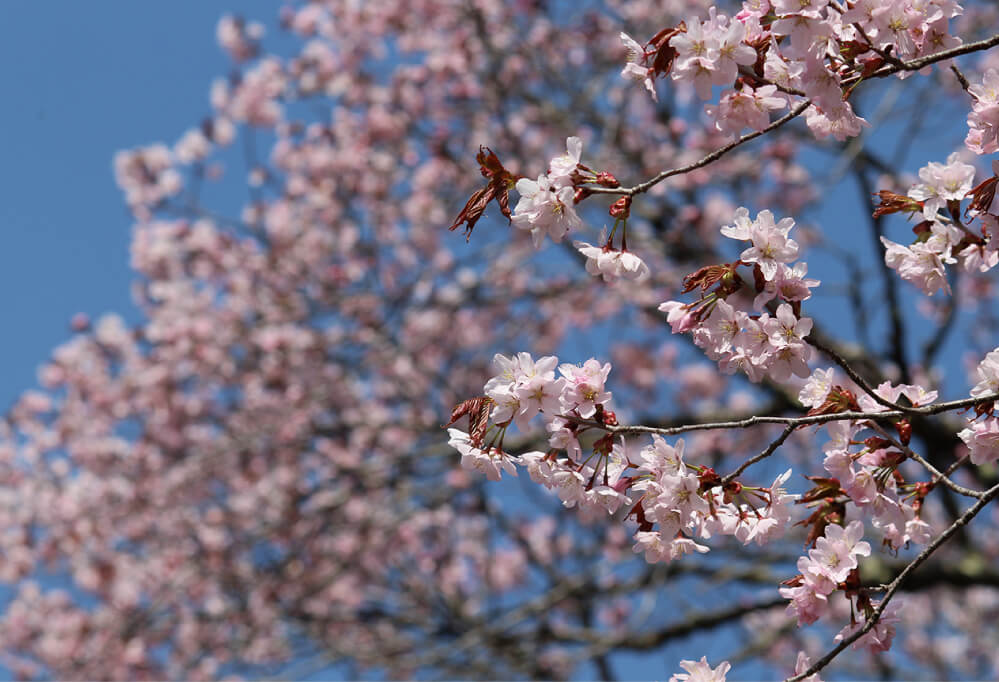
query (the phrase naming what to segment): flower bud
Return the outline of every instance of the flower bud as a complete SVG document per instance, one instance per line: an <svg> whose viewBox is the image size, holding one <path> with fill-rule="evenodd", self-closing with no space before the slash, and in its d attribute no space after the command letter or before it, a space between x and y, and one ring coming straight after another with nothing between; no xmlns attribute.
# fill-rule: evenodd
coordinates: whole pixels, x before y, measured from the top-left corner
<svg viewBox="0 0 999 682"><path fill-rule="evenodd" d="M630 206L632 200L630 196L623 196L612 204L609 210L610 216L619 219L627 219L630 214Z"/></svg>

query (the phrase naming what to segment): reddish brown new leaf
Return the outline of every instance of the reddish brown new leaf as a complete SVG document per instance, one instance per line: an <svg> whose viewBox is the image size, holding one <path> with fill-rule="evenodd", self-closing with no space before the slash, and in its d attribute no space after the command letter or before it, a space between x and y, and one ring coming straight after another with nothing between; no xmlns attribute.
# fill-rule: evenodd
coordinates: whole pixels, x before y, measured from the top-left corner
<svg viewBox="0 0 999 682"><path fill-rule="evenodd" d="M451 426L464 416L474 414L481 411L485 403L492 403L491 399L486 396L481 396L463 401L453 408L449 422L442 428L446 428Z"/></svg>
<svg viewBox="0 0 999 682"><path fill-rule="evenodd" d="M490 181L487 185L473 193L450 227L450 232L456 229L465 222L465 229L464 233L468 242L476 223L482 216L489 202L495 199L499 206L502 213L510 220L512 215L509 205L508 191L515 186L517 178L506 170L494 152L487 147L481 146L476 158L480 166L480 173Z"/></svg>
<svg viewBox="0 0 999 682"><path fill-rule="evenodd" d="M473 193L462 210L449 228L450 231L454 231L460 225L464 222L466 225L464 233L468 242L475 225L484 212L487 205L494 197L495 189L491 183L485 187L480 189ZM501 202L501 210L503 205Z"/></svg>
<svg viewBox="0 0 999 682"><path fill-rule="evenodd" d="M661 30L646 44L656 49L656 53L652 61L652 68L656 77L669 75L678 53L670 44L670 40L680 33L686 32L687 28L685 22L680 22L677 26Z"/></svg>
<svg viewBox="0 0 999 682"><path fill-rule="evenodd" d="M818 406L811 409L807 414L809 416L838 413L850 410L857 411L861 411L853 393L847 389L837 385L830 390L824 402Z"/></svg>
<svg viewBox="0 0 999 682"><path fill-rule="evenodd" d="M918 201L907 196L891 192L887 190L880 190L877 194L880 198L881 203L876 207L873 213L873 217L877 218L885 215L902 212L906 212L911 214L922 210L923 202Z"/></svg>
<svg viewBox="0 0 999 682"><path fill-rule="evenodd" d="M685 276L683 280L684 287L680 293L688 293L699 286L704 293L709 288L720 281L728 275L733 274L738 262L731 264L722 264L705 266Z"/></svg>
<svg viewBox="0 0 999 682"><path fill-rule="evenodd" d="M965 216L983 213L988 213L994 201L999 177L993 175L969 191L965 196L971 196L972 200L965 210Z"/></svg>
<svg viewBox="0 0 999 682"><path fill-rule="evenodd" d="M827 478L821 477L809 476L805 477L816 485L813 488L803 494L796 502L798 504L805 504L822 499L834 499L845 494L842 490L840 482L837 478Z"/></svg>

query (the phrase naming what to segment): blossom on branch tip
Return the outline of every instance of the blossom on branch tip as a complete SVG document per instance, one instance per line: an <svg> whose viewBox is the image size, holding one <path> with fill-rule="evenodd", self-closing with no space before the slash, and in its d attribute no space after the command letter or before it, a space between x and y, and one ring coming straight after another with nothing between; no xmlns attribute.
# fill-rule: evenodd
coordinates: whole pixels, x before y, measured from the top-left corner
<svg viewBox="0 0 999 682"><path fill-rule="evenodd" d="M576 411L580 416L587 419L595 414L597 405L604 405L610 401L612 394L604 389L604 385L611 369L610 363L601 364L596 360L591 358L581 366L564 363L559 366L559 370L565 378L565 386L561 396L561 403L564 412Z"/></svg>
<svg viewBox="0 0 999 682"><path fill-rule="evenodd" d="M519 229L530 230L535 248L540 248L546 234L554 241L559 243L570 230L579 228L583 223L575 211L573 203L574 190L571 186L555 187L547 175L541 175L536 182L525 178L517 181L516 188L521 197L512 216L512 224Z"/></svg>
<svg viewBox="0 0 999 682"><path fill-rule="evenodd" d="M527 422L540 411L555 415L559 409L559 400L564 380L554 378L558 360L556 356L547 356L534 360L529 353L522 352L509 358L497 353L492 361L498 374L487 381L483 391L495 404L490 415L493 421L500 425L513 419L520 430L525 430Z"/></svg>
<svg viewBox="0 0 999 682"><path fill-rule="evenodd" d="M918 240L908 247L893 242L882 236L880 239L885 248L885 262L888 267L897 271L902 278L918 287L927 295L932 295L941 289L950 294L950 288L946 275L945 265L958 262L952 254L963 238L963 234L958 228L935 221L927 221Z"/></svg>
<svg viewBox="0 0 999 682"><path fill-rule="evenodd" d="M574 175L579 167L582 148L582 140L578 137L569 137L566 142L567 150L566 154L554 158L550 161L548 177L552 186L558 188L574 185Z"/></svg>
<svg viewBox="0 0 999 682"><path fill-rule="evenodd" d="M834 370L831 368L814 370L800 391L798 397L799 400L805 407L814 408L824 403L833 385L833 380Z"/></svg>
<svg viewBox="0 0 999 682"><path fill-rule="evenodd" d="M644 48L626 33L620 32L620 38L627 52L627 62L621 73L621 77L642 82L651 95L654 101L658 101L658 99L653 80L655 73L654 69L645 65L646 55Z"/></svg>
<svg viewBox="0 0 999 682"><path fill-rule="evenodd" d="M786 106L786 98L776 96L777 90L776 85L765 85L755 89L745 84L741 89L728 92L722 97L717 106L705 106L705 113L713 120L717 130L731 137L738 136L746 127L755 131L764 130L770 123L769 112L782 109Z"/></svg>
<svg viewBox="0 0 999 682"><path fill-rule="evenodd" d="M813 105L805 111L806 124L816 138L821 139L832 136L839 141L844 141L848 138L858 136L864 127L869 127L869 122L855 114L849 102L845 101L840 101L825 110Z"/></svg>
<svg viewBox="0 0 999 682"><path fill-rule="evenodd" d="M834 524L827 525L824 535L816 540L815 549L810 550L808 555L813 567L835 584L845 581L848 575L858 564L857 556L869 556L871 552L870 544L860 539L864 533L863 523L854 520L847 528Z"/></svg>
<svg viewBox="0 0 999 682"><path fill-rule="evenodd" d="M643 468L657 477L665 475L676 475L685 470L683 458L684 442L682 438L678 439L675 445L671 446L661 436L654 434L652 444L642 449L640 455L643 462Z"/></svg>
<svg viewBox="0 0 999 682"><path fill-rule="evenodd" d="M785 301L800 302L808 299L812 296L810 289L818 286L822 283L817 279L805 278L808 267L806 262L798 262L792 268L783 263L778 264L777 273L773 280L765 281L763 289L756 297L753 302L753 307L757 310L762 310L769 301L778 296Z"/></svg>
<svg viewBox="0 0 999 682"><path fill-rule="evenodd" d="M686 673L678 673L671 676L669 682L725 682L727 674L731 667L730 662L724 661L715 668L713 670L704 656L700 661L684 660L679 662L680 667L687 671Z"/></svg>
<svg viewBox="0 0 999 682"><path fill-rule="evenodd" d="M686 22L686 31L675 35L670 40L670 45L676 50L677 56L672 74L674 80L691 82L702 99L710 99L712 87L716 85L730 85L736 78L739 66L752 65L756 60L756 50L742 42L746 34L746 26L738 21L729 21L728 16L716 14L715 7L710 7L708 20L703 22L693 17Z"/></svg>
<svg viewBox="0 0 999 682"><path fill-rule="evenodd" d="M759 265L766 280L771 282L776 276L779 264L793 261L798 256L798 244L787 236L795 223L794 219L787 217L775 223L773 215L769 210L760 211L755 221L750 222L748 218L748 209L741 208L736 211L734 225L721 228L722 235L735 239L752 242L752 246L744 250L740 256L741 261L748 263L755 263Z"/></svg>

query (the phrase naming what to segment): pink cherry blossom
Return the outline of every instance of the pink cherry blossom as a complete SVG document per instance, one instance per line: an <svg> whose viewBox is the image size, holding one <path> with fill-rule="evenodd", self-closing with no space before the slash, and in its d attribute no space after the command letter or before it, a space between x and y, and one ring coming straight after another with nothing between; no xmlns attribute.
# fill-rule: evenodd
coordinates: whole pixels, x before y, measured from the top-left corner
<svg viewBox="0 0 999 682"><path fill-rule="evenodd" d="M560 242L565 235L573 229L577 229L583 224L573 206L573 189L568 186L556 187L547 175L541 175L536 182L524 178L517 182L517 190L521 197L512 216L512 222L515 227L530 231L535 248L540 248L546 234L555 242Z"/></svg>
<svg viewBox="0 0 999 682"><path fill-rule="evenodd" d="M978 154L987 154L999 151L999 71L990 68L984 75L982 83L973 85L969 89L969 93L974 99L972 110L968 117L969 131L964 144L972 151Z"/></svg>
<svg viewBox="0 0 999 682"><path fill-rule="evenodd" d="M858 649L864 647L868 648L871 652L883 652L890 649L896 630L895 625L901 622L900 613L901 607L897 601L892 601L887 607L874 627L853 643L853 648ZM835 640L839 641L845 638L863 626L863 621L847 626L836 635ZM877 607L878 601L871 605Z"/></svg>
<svg viewBox="0 0 999 682"><path fill-rule="evenodd" d="M449 429L450 440L449 445L457 449L462 456L461 464L464 468L482 473L490 480L499 481L503 470L514 476L518 475L514 464L520 460L492 449L485 451L477 447L470 441L468 434L457 429Z"/></svg>
<svg viewBox="0 0 999 682"><path fill-rule="evenodd" d="M708 663L706 657L702 657L700 661L683 660L679 663L680 667L687 671L686 673L679 673L672 675L669 682L725 682L727 674L732 666L725 660L713 669Z"/></svg>
<svg viewBox="0 0 999 682"><path fill-rule="evenodd" d="M924 202L923 213L926 218L932 220L940 209L945 208L948 201L962 201L972 188L975 171L974 166L960 162L960 156L956 152L949 155L946 164L932 162L920 169L919 174L922 183L913 186L909 191L910 197Z"/></svg>

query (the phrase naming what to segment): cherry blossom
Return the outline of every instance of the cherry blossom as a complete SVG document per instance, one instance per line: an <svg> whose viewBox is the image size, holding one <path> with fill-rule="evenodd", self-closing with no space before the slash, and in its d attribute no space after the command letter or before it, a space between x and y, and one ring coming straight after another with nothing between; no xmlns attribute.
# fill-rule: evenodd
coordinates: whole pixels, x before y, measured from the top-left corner
<svg viewBox="0 0 999 682"><path fill-rule="evenodd" d="M777 88L773 84L754 89L746 85L740 90L728 93L722 97L717 107L707 107L706 112L708 116L715 119L717 128L720 132L733 136L737 135L747 128L758 131L764 129L770 122L769 112L782 109L786 106L785 99L776 96Z"/></svg>
<svg viewBox="0 0 999 682"><path fill-rule="evenodd" d="M702 657L700 661L684 660L679 663L680 667L687 671L686 673L679 673L672 675L669 682L724 682L731 666L726 660L712 669L708 663L706 657Z"/></svg>
<svg viewBox="0 0 999 682"><path fill-rule="evenodd" d="M999 71L990 68L984 75L982 83L970 86L969 92L975 100L972 109L968 116L968 123L969 131L964 144L972 151L978 154L987 154L999 151Z"/></svg>
<svg viewBox="0 0 999 682"><path fill-rule="evenodd" d="M974 166L961 162L959 156L956 152L949 155L946 164L931 162L919 171L919 177L923 182L912 187L909 191L909 196L923 203L923 212L926 219L933 220L939 210L945 208L948 201L962 201L972 188L975 171Z"/></svg>
<svg viewBox="0 0 999 682"><path fill-rule="evenodd" d="M448 444L458 450L462 457L461 463L464 468L483 473L490 480L499 481L503 470L514 476L518 475L514 463L518 460L493 449L483 450L475 446L469 438L468 434L456 429L449 429L450 439Z"/></svg>
<svg viewBox="0 0 999 682"><path fill-rule="evenodd" d="M648 277L650 273L648 266L636 255L628 251L605 247L594 246L582 241L574 241L573 245L586 259L586 271L593 275L600 275L605 282L612 282L618 279L637 280L642 280Z"/></svg>
<svg viewBox="0 0 999 682"><path fill-rule="evenodd" d="M779 264L793 261L798 256L798 244L787 236L794 225L794 219L784 217L779 223L775 223L773 215L768 209L759 213L755 221L748 223L748 212L737 216L735 225L722 229L722 234L734 239L752 241L752 246L743 251L740 257L745 262L758 263L766 279L771 280L775 279Z"/></svg>
<svg viewBox="0 0 999 682"><path fill-rule="evenodd" d="M581 228L582 222L572 205L573 191L569 186L555 186L547 175L540 175L537 181L522 179L517 182L517 190L521 197L514 211L512 218L513 225L518 228L530 231L535 248L540 248L546 234L555 242L559 242L570 230Z"/></svg>

